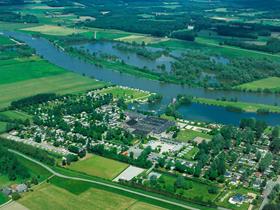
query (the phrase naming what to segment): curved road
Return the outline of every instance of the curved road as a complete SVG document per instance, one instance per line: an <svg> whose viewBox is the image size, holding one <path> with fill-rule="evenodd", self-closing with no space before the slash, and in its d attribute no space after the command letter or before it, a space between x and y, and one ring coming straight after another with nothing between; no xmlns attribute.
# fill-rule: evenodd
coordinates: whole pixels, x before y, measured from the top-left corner
<svg viewBox="0 0 280 210"><path fill-rule="evenodd" d="M47 170L54 175L62 178L86 182L100 185L105 186L111 188L117 189L123 191L133 194L148 198L159 201L165 203L166 203L183 208L191 210L198 210L200 209L196 208L179 203L178 203L161 198L135 191L124 188L120 186L113 185L108 183L103 183L105 182L91 180L77 177L67 176L59 173L55 171L48 166L23 154L13 150L9 149L9 151L18 155L41 166Z"/></svg>

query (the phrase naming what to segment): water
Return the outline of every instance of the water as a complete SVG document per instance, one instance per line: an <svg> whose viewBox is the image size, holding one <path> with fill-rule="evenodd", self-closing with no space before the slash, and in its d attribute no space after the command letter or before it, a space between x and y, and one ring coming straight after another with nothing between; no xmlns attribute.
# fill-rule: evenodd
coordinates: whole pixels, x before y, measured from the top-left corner
<svg viewBox="0 0 280 210"><path fill-rule="evenodd" d="M98 42L90 43L78 45L74 45L77 49L81 49L91 54L96 53L100 55L101 54L106 54L118 57L118 58L126 63L126 64L137 67L141 69L146 68L157 72L161 72L161 71L158 67L158 66L163 65L165 66L165 71L170 72L172 68L172 63L175 62L175 59L171 57L163 55L155 60L151 60L142 56L138 55L137 53L120 50L115 47L119 44L120 46L120 43L107 41L102 41ZM159 51L158 49L149 47L144 47L149 51L153 51L151 52ZM126 44L121 44L124 45Z"/></svg>
<svg viewBox="0 0 280 210"><path fill-rule="evenodd" d="M36 50L37 54L41 56L50 62L68 70L89 76L101 80L115 84L135 88L141 89L162 94L164 98L163 98L161 106L167 105L171 100L179 94L183 94L215 99L224 97L229 98L236 98L240 101L255 103L271 104L272 105L276 103L280 104L280 96L275 94L255 93L248 93L233 91L212 90L208 90L201 88L191 88L174 84L163 84L158 81L148 80L148 79L136 77L132 75L117 72L100 68L86 62L73 57L53 46L50 42L43 38L34 38L27 34L16 32L5 32L5 34L15 37L17 39L27 43L28 45ZM280 114L271 114L262 116L252 113L235 113L227 111L226 108L195 104L189 106L182 106L179 110L185 119L194 120L200 120L213 122L217 122L225 124L238 124L239 120L243 118L254 117L258 119L264 120L271 125L276 125L280 124Z"/></svg>

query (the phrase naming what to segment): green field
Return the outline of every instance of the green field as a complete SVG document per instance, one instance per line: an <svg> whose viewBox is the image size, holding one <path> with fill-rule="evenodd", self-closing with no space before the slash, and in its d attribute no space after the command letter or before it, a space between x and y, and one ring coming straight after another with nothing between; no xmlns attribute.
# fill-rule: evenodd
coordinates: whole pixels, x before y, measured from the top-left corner
<svg viewBox="0 0 280 210"><path fill-rule="evenodd" d="M19 111L3 111L5 112L0 112L0 117L3 116L1 117L6 117L12 120L23 120L23 121L28 119L29 120L33 119L31 118L33 117L23 112Z"/></svg>
<svg viewBox="0 0 280 210"><path fill-rule="evenodd" d="M0 192L0 205L1 205L5 203L10 199L8 198Z"/></svg>
<svg viewBox="0 0 280 210"><path fill-rule="evenodd" d="M0 35L0 45L8 45L15 44L12 40L4 36Z"/></svg>
<svg viewBox="0 0 280 210"><path fill-rule="evenodd" d="M0 133L4 133L6 131L6 127L7 123L5 122L1 122L0 120Z"/></svg>
<svg viewBox="0 0 280 210"><path fill-rule="evenodd" d="M104 87L107 84L85 77L84 77L74 73L64 73L59 75L27 80L26 81L16 82L8 84L0 85L0 93L1 97L0 100L0 108L9 106L11 102L19 99L41 93L48 93L53 92L59 94L78 93L93 89Z"/></svg>
<svg viewBox="0 0 280 210"><path fill-rule="evenodd" d="M48 62L37 57L31 57L33 58L23 59L14 59L6 61L0 61L0 85L32 79L44 77L58 75L66 72L64 70Z"/></svg>
<svg viewBox="0 0 280 210"><path fill-rule="evenodd" d="M250 90L255 91L267 89L274 91L279 91L280 89L280 78L278 77L268 77L270 78L263 79L248 83L243 84L236 87L236 89L245 90Z"/></svg>
<svg viewBox="0 0 280 210"><path fill-rule="evenodd" d="M211 140L210 139L212 138L211 135L200 132L187 129L186 130L182 130L179 132L177 137L175 138L179 141L187 142L192 140L197 137L199 137L207 139Z"/></svg>
<svg viewBox="0 0 280 210"><path fill-rule="evenodd" d="M216 106L227 107L235 107L242 110L246 112L256 112L261 109L264 109L270 111L268 112L276 113L280 113L280 108L279 106L275 106L263 104L258 104L242 102L223 101L219 100L202 98L194 98L193 101L194 103L198 103Z"/></svg>
<svg viewBox="0 0 280 210"><path fill-rule="evenodd" d="M35 210L39 209L44 210L54 209L59 210L65 210L63 209L72 210L81 209L85 210L98 209L102 210L105 209L134 209L136 210L142 207L152 210L159 209L155 206L151 205L147 203L140 202L136 199L112 192L110 192L100 189L93 188L91 184L78 181L69 181L59 178L54 178L50 179L50 183L45 183L41 185L36 187L33 192L26 193L23 198L18 201L26 207L31 210ZM73 188L79 191L73 191L72 187ZM83 190L78 189L80 186Z"/></svg>
<svg viewBox="0 0 280 210"><path fill-rule="evenodd" d="M114 98L124 98L126 100L140 99L147 98L149 95L149 93L134 89L118 87L119 86L115 87L111 87L104 89L98 92L105 94L111 93L112 94Z"/></svg>
<svg viewBox="0 0 280 210"><path fill-rule="evenodd" d="M36 32L47 35L58 36L65 36L78 33L83 33L87 32L86 30L78 29L71 28L58 26L52 25L44 25L40 26L37 26L29 28L25 28L21 30L25 31Z"/></svg>
<svg viewBox="0 0 280 210"><path fill-rule="evenodd" d="M195 147L193 148L189 151L189 152L184 155L184 158L191 161L194 160L195 155L199 152L199 148Z"/></svg>
<svg viewBox="0 0 280 210"><path fill-rule="evenodd" d="M88 174L89 175L101 177L106 179L110 179L112 180L114 178L124 170L128 167L128 164L123 163L110 159L95 155L93 155L83 160L73 163L69 166L70 169Z"/></svg>
<svg viewBox="0 0 280 210"><path fill-rule="evenodd" d="M194 199L196 198L202 201L206 202L210 200L213 201L217 196L217 194L211 194L207 191L212 187L209 185L205 184L192 180L186 179L186 182L191 183L189 184L193 187L191 189L187 190L183 190L184 193L183 196L189 199ZM176 180L176 177L171 176L167 175L162 175L165 182L165 189L170 192L173 192L174 188L174 184Z"/></svg>

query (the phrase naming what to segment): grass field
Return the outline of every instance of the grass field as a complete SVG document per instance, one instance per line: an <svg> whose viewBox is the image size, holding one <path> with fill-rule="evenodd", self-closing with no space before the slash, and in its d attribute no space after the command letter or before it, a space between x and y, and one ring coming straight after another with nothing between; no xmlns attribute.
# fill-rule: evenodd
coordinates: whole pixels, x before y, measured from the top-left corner
<svg viewBox="0 0 280 210"><path fill-rule="evenodd" d="M84 160L79 161L74 163L69 166L70 169L88 174L89 175L101 177L106 179L110 179L112 180L114 178L124 170L128 167L128 165L124 163L102 157L101 156L93 155L94 156L90 156Z"/></svg>
<svg viewBox="0 0 280 210"><path fill-rule="evenodd" d="M156 43L164 41L166 41L169 39L165 38L158 38L145 35L131 35L124 37L115 39L115 40L120 41L126 42L130 43L135 42L139 44L142 44L140 43L145 42L145 44L149 44Z"/></svg>
<svg viewBox="0 0 280 210"><path fill-rule="evenodd" d="M33 117L23 112L19 111L3 111L5 112L0 112L0 116L6 117L12 120L28 120L26 119L30 120L33 119L31 118Z"/></svg>
<svg viewBox="0 0 280 210"><path fill-rule="evenodd" d="M193 102L198 103L216 106L227 107L235 107L241 109L246 112L256 112L260 109L264 109L270 111L268 112L276 113L280 113L280 108L279 106L275 106L263 104L259 104L242 102L223 101L213 99L199 98L195 98L194 97Z"/></svg>
<svg viewBox="0 0 280 210"><path fill-rule="evenodd" d="M37 57L32 57L32 58L20 60L18 59L14 59L6 61L0 62L0 85L5 84L21 81L49 76L63 74L61 73L65 73L65 70Z"/></svg>
<svg viewBox="0 0 280 210"><path fill-rule="evenodd" d="M6 45L15 44L12 40L4 36L0 35L0 45Z"/></svg>
<svg viewBox="0 0 280 210"><path fill-rule="evenodd" d="M0 120L0 133L4 133L6 131L6 127L7 123L5 122L1 122Z"/></svg>
<svg viewBox="0 0 280 210"><path fill-rule="evenodd" d="M248 83L243 84L236 87L236 89L247 90L257 91L259 90L268 89L273 91L278 90L280 90L280 78L278 77L268 77L270 78L263 79Z"/></svg>
<svg viewBox="0 0 280 210"><path fill-rule="evenodd" d="M8 198L0 192L0 205L1 205L5 203L10 199Z"/></svg>
<svg viewBox="0 0 280 210"><path fill-rule="evenodd" d="M95 80L85 77L72 73L67 72L59 75L27 80L26 81L16 82L8 84L0 85L0 96L1 94L0 103L0 108L7 107L12 101L20 99L26 97L41 93L53 92L59 94L78 93L93 89L98 88L104 87L106 84L102 82L99 82Z"/></svg>
<svg viewBox="0 0 280 210"><path fill-rule="evenodd" d="M65 36L78 33L83 33L87 32L86 30L70 28L66 27L51 25L44 25L40 26L37 26L28 28L20 29L24 31L37 32L47 35L58 36Z"/></svg>
<svg viewBox="0 0 280 210"><path fill-rule="evenodd" d="M177 137L175 138L179 141L187 142L192 140L197 137L205 138L206 139L210 139L212 138L211 135L210 135L196 131L191 130L187 129L186 130L182 130L179 132Z"/></svg>
<svg viewBox="0 0 280 210"><path fill-rule="evenodd" d="M147 98L150 94L147 92L146 92L134 89L120 87L118 86L114 87L110 87L105 89L103 89L99 92L105 94L111 93L112 94L114 98L121 98L121 97L125 99L126 100L130 100L137 99L142 98L140 99Z"/></svg>
<svg viewBox="0 0 280 210"><path fill-rule="evenodd" d="M189 151L189 152L184 155L184 158L191 161L194 160L195 155L199 152L199 148L195 147L193 148Z"/></svg>
<svg viewBox="0 0 280 210"><path fill-rule="evenodd" d="M63 209L72 210L81 209L86 210L97 209L95 210L112 209L118 209L122 210L129 209L136 210L142 207L146 209L154 210L159 208L149 204L145 203L139 202L135 199L128 197L115 193L106 191L99 189L94 188L88 183L84 184L81 182L76 181L74 185L79 186L87 185L89 188L79 192L78 194L72 192L68 190L73 186L72 184L66 182L67 188L63 187L65 184L65 180L56 178L53 179L57 179L53 185L51 178L51 183L45 183L41 185L36 187L33 192L26 193L23 198L18 201L26 207L31 210L35 210L39 209L44 210L54 209L59 210L65 210ZM61 183L59 187L56 183Z"/></svg>

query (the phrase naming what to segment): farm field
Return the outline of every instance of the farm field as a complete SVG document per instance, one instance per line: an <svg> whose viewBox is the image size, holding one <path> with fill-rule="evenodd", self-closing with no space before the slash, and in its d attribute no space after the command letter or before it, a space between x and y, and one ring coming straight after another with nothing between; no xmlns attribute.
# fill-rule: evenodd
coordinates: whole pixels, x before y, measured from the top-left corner
<svg viewBox="0 0 280 210"><path fill-rule="evenodd" d="M136 203L129 207L128 210L144 210L142 209L149 210L163 210L166 208L163 208L152 205L141 202L136 202Z"/></svg>
<svg viewBox="0 0 280 210"><path fill-rule="evenodd" d="M46 93L53 92L59 94L78 93L97 88L105 87L105 83L81 76L74 73L67 73L69 72L54 76L50 76L34 79L24 80L26 81L15 82L8 84L0 85L0 96L1 94L0 103L0 108L9 106L12 101L16 100L41 93Z"/></svg>
<svg viewBox="0 0 280 210"><path fill-rule="evenodd" d="M66 27L51 25L43 25L41 26L37 26L28 28L20 29L24 31L37 32L47 35L58 36L65 36L73 34L82 33L88 32L86 30L80 29L75 29Z"/></svg>
<svg viewBox="0 0 280 210"><path fill-rule="evenodd" d="M188 142L192 140L197 137L199 137L207 139L211 140L210 139L212 138L211 135L210 135L196 131L191 130L187 129L183 130L182 130L177 134L179 135L175 138L179 141L186 142Z"/></svg>
<svg viewBox="0 0 280 210"><path fill-rule="evenodd" d="M197 98L193 99L194 104L195 103L198 103L216 106L227 107L235 107L242 110L246 112L256 112L261 109L264 109L272 113L280 113L280 107L278 106L267 105L263 104L259 104L242 102L223 101L219 100L202 98Z"/></svg>
<svg viewBox="0 0 280 210"><path fill-rule="evenodd" d="M250 90L255 91L267 89L274 91L276 90L280 90L280 78L278 77L268 77L270 78L263 79L248 83L243 84L236 87L236 89L245 90Z"/></svg>
<svg viewBox="0 0 280 210"><path fill-rule="evenodd" d="M90 156L84 160L79 161L74 163L69 166L69 169L85 173L89 175L101 177L103 178L112 180L114 178L124 170L128 167L128 164L123 163L110 159L95 155L91 156Z"/></svg>
<svg viewBox="0 0 280 210"><path fill-rule="evenodd" d="M136 199L128 197L115 193L106 191L99 189L94 188L88 183L83 184L82 182L74 181L70 182L59 178L53 178L49 183L45 183L41 185L36 187L33 192L27 193L18 201L24 206L31 210L35 210L39 209L46 210L51 209L62 210L66 209L71 210L81 209L85 210L96 209L128 209L134 206L136 207L131 209L139 209L139 207L144 206L151 210L158 209L154 206L146 203L138 202ZM84 189L77 192L72 191L72 187L76 189L80 187L79 186ZM82 187L86 184L87 188ZM61 183L58 186L57 183Z"/></svg>

